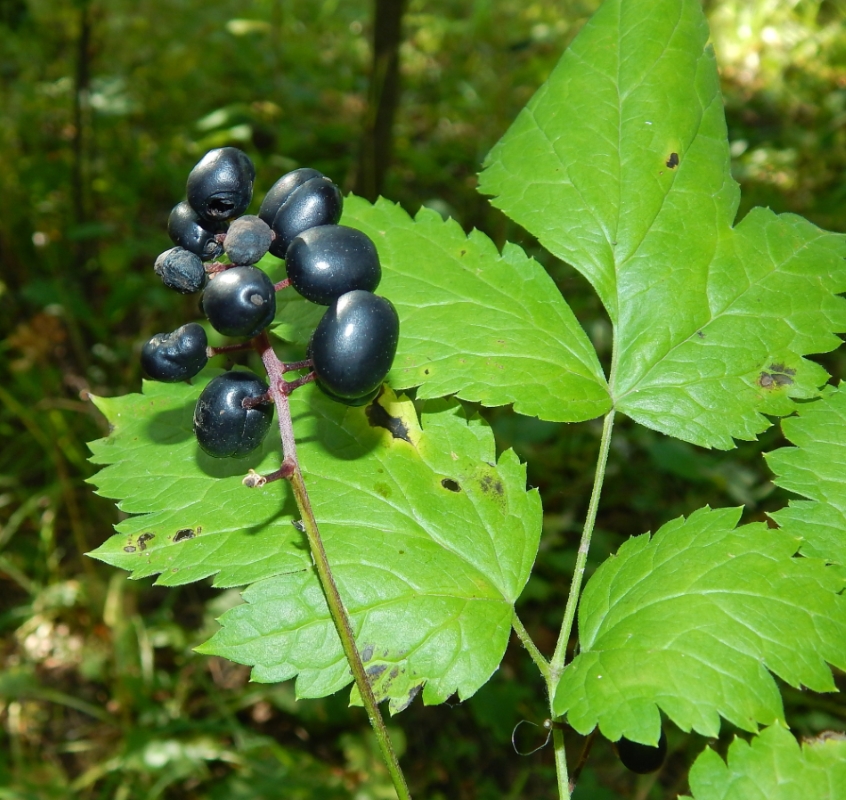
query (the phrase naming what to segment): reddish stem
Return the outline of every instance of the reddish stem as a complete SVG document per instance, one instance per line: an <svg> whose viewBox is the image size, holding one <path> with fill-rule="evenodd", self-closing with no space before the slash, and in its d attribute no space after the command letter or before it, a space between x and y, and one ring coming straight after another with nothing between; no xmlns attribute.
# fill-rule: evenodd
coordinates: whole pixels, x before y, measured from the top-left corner
<svg viewBox="0 0 846 800"><path fill-rule="evenodd" d="M236 343L214 347L207 347L206 353L209 358L218 355L226 353L253 350L253 345L251 341L248 342Z"/></svg>

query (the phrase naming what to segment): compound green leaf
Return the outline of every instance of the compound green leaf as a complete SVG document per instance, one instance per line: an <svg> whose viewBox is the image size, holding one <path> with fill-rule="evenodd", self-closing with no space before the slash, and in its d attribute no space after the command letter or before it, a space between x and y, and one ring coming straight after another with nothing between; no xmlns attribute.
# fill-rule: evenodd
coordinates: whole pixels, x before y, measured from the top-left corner
<svg viewBox="0 0 846 800"><path fill-rule="evenodd" d="M389 298L397 308L401 322L399 349L387 382L396 390L418 387L417 398L433 398L452 394L490 406L513 404L517 412L554 421L582 421L602 415L611 408L607 385L594 348L548 274L517 246L508 244L500 255L491 240L477 230L467 236L454 220L443 220L433 211L423 208L413 220L400 206L381 199L375 205L353 196L346 199L343 222L367 233L377 246L384 274L378 292ZM275 332L283 338L305 345L324 310L293 296L279 310Z"/></svg>
<svg viewBox="0 0 846 800"><path fill-rule="evenodd" d="M292 525L296 508L291 499L277 493L253 495L240 482L250 467L264 473L279 467L279 436L270 436L256 453L241 459L213 459L201 451L192 432L192 418L197 395L216 372L208 369L191 386L144 381L143 394L131 394L117 398L93 398L112 426L109 437L90 443L93 463L103 466L91 480L100 495L119 501L117 507L130 516L115 527L118 532L89 555L132 572L132 579L158 574L157 584L179 585L215 575L215 586L243 585L285 571L300 569L311 563L300 534Z"/></svg>
<svg viewBox="0 0 846 800"><path fill-rule="evenodd" d="M762 732L749 743L737 737L729 749L727 763L709 747L697 759L690 771L689 781L694 800L795 800L800 797L818 800L846 800L846 737L841 733L804 742L801 746L789 731L775 724Z"/></svg>
<svg viewBox="0 0 846 800"><path fill-rule="evenodd" d="M763 414L786 415L795 408L791 398L812 398L828 377L823 369L802 356L834 349L841 343L835 332L846 330L846 303L836 294L846 290L845 237L822 231L799 217L755 209L733 228L740 192L731 177L726 128L714 55L708 43L708 29L699 0L606 0L569 48L550 77L488 156L479 186L497 206L539 238L549 250L581 271L598 292L614 326L615 358L609 383L614 406L644 425L703 446L729 449L734 438L751 439L771 424Z"/></svg>
<svg viewBox="0 0 846 800"><path fill-rule="evenodd" d="M528 578L537 551L542 511L537 491L525 491L525 469L510 450L496 459L492 432L478 416L468 417L456 400L428 402L419 421L412 404L386 392L378 406L346 410L316 393L296 393L295 426L304 444L300 453L308 489L340 593L350 614L358 645L378 699L389 698L392 710L402 710L422 687L425 703L441 702L454 692L467 698L486 682L499 663L507 645L515 601ZM247 603L225 613L221 629L201 650L253 666L252 679L272 683L297 676L296 690L300 697L324 696L350 683L351 676L314 572L309 570L274 577L250 586L243 594Z"/></svg>
<svg viewBox="0 0 846 800"><path fill-rule="evenodd" d="M554 709L583 734L598 726L611 741L623 737L655 745L660 733L659 709L684 730L717 736L722 716L741 729L755 731L758 725L783 720L782 703L772 672L791 685L824 692L836 690L827 662L842 669L846 664L846 599L841 594L844 579L819 559L794 557L800 540L760 523L735 528L741 509L705 509L663 525L656 534L633 537L599 568L587 585L579 609L580 653L565 671L555 697Z"/></svg>
<svg viewBox="0 0 846 800"><path fill-rule="evenodd" d="M783 448L766 455L768 464L775 474L774 483L809 500L790 500L788 507L772 514L772 518L787 532L803 539L801 553L846 566L846 395L841 388L829 387L822 399L798 407L796 416L782 420L783 434L797 447Z"/></svg>
<svg viewBox="0 0 846 800"><path fill-rule="evenodd" d="M481 418L467 415L458 401L429 401L419 420L412 403L385 391L378 404L352 409L331 401L312 385L298 390L291 400L300 462L338 585L349 610L377 697L390 699L393 710L404 708L422 686L426 702L440 702L455 691L466 698L484 684L499 664L509 638L514 604L528 578L538 547L542 512L537 491L527 491L525 470L511 450L497 458L493 434ZM144 393L96 401L114 427L109 437L92 443L93 461L104 466L94 479L100 494L120 500L120 508L133 516L118 525L119 533L91 554L141 577L160 573L158 583L177 584L215 575L217 585L252 584L243 595L248 602L223 616L224 627L203 649L253 666L254 680L277 681L298 675L297 692L307 698L335 692L352 680L302 535L293 524L295 512L287 482L277 482L249 490L240 482L250 467L265 473L279 467L279 433L271 432L256 458L213 460L197 448L191 429L193 407L204 384L217 371L207 370L194 386L145 383Z"/></svg>

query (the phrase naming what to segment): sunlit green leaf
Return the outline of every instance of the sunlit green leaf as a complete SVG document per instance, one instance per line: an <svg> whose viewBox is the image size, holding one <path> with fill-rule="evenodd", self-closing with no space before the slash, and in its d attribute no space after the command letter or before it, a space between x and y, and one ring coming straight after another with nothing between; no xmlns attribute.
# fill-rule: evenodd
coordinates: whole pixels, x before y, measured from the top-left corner
<svg viewBox="0 0 846 800"><path fill-rule="evenodd" d="M795 800L799 798L818 800L843 800L846 796L846 737L841 733L804 742L801 746L790 732L778 725L773 725L762 732L749 743L737 737L729 749L727 763L709 747L698 757L690 772L689 783L695 800Z"/></svg>
<svg viewBox="0 0 846 800"><path fill-rule="evenodd" d="M376 244L384 273L378 291L394 303L401 319L400 342L388 383L396 390L418 387L417 398L433 398L452 394L490 406L511 404L521 413L556 421L580 421L600 416L611 407L605 380L593 347L548 274L518 247L509 243L500 255L492 241L477 230L467 236L453 219L446 220L424 207L413 220L398 206L381 199L374 207L358 197L347 198L342 222L366 232ZM294 297L281 307L276 331L281 337L306 344L324 309Z"/></svg>
<svg viewBox="0 0 846 800"><path fill-rule="evenodd" d="M846 330L846 303L836 295L846 289L844 236L824 232L799 217L755 209L733 228L740 194L731 176L727 136L716 65L700 3L675 0L607 0L566 52L553 73L488 157L480 186L500 208L535 235L551 252L574 265L595 287L614 325L615 359L609 384L615 407L645 425L706 447L731 448L734 438L751 439L771 424L763 414L786 415L794 408L790 398L812 398L828 376L822 368L802 356L833 349L841 343L834 333Z"/></svg>
<svg viewBox="0 0 846 800"><path fill-rule="evenodd" d="M842 669L846 664L846 599L841 594L844 580L821 560L794 557L800 541L785 532L757 523L735 528L740 509L704 510L666 524L653 535L632 538L598 569L585 589L579 608L580 653L566 669L555 698L555 712L566 716L575 729L585 734L598 724L604 735L614 741L621 736L655 745L660 731L659 709L684 730L694 730L707 736L717 736L722 716L744 731L784 719L781 698L771 671L791 685L823 692L836 690L827 661Z"/></svg>
<svg viewBox="0 0 846 800"><path fill-rule="evenodd" d="M342 408L314 393L309 413L301 401L294 421L304 442L301 455L307 485L338 585L355 629L356 638L377 697L390 699L393 711L404 708L422 686L425 703L440 703L455 691L463 698L475 693L497 667L508 642L514 603L529 576L537 548L541 518L539 495L525 490L525 469L510 450L496 459L493 437L479 416L468 417L455 401L435 401L426 405L419 423L412 403L384 395L380 412ZM318 697L339 690L352 679L315 574L310 570L277 576L253 585L244 592L245 603L222 616L223 629L201 650L253 665L253 680L272 682L296 677L300 697Z"/></svg>
<svg viewBox="0 0 846 800"><path fill-rule="evenodd" d="M846 392L830 387L823 399L799 406L796 416L783 420L782 425L785 436L797 446L780 449L766 456L768 464L775 474L774 483L809 500L791 500L788 507L770 515L785 531L803 539L801 552L846 566Z"/></svg>
<svg viewBox="0 0 846 800"><path fill-rule="evenodd" d="M542 522L538 492L526 491L525 469L511 450L497 458L492 432L480 417L467 414L457 400L426 403L420 421L411 403L386 392L378 404L352 409L329 400L312 384L294 393L292 405L300 461L332 568L357 632L358 643L380 698L390 698L393 709L403 708L423 685L426 702L441 702L456 690L462 698L473 694L497 668L508 641L514 604L528 578L536 554ZM203 650L253 665L255 680L278 681L298 675L299 696L323 696L344 686L352 680L302 535L292 523L290 487L284 481L249 490L240 481L250 467L267 472L279 465L279 433L269 435L261 453L254 458L213 460L199 452L191 432L191 412L204 380L193 386L145 383L145 394L96 401L114 427L110 436L91 445L97 463L108 465L95 477L99 492L121 500L121 508L133 514L94 555L142 576L161 572L159 583L177 584L214 574L218 584L254 583L244 594L248 603L223 615L224 627Z"/></svg>

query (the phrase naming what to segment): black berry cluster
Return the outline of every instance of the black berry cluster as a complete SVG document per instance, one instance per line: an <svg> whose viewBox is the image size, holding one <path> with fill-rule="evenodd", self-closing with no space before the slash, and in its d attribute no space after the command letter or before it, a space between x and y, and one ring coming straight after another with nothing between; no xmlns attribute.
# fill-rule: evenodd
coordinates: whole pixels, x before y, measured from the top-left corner
<svg viewBox="0 0 846 800"><path fill-rule="evenodd" d="M373 400L391 367L398 342L399 318L391 302L374 293L382 276L376 247L364 232L338 224L344 201L337 186L315 169L301 168L284 175L267 193L256 216L244 214L252 199L255 168L247 155L233 146L211 150L189 173L186 190L187 200L175 205L168 220L168 232L175 246L157 257L154 268L166 286L186 295L202 291L200 305L212 328L227 336L250 340L244 347L267 347L265 331L276 315L278 291L290 286L310 302L328 307L309 342L307 360L287 369L310 368L311 373L292 382L284 381L276 389L289 395L292 388L314 379L327 396L347 405L362 405ZM274 393L265 381L248 371L230 371L213 379L200 395L194 414L194 431L203 450L215 457L244 456L259 446L270 426ZM190 379L199 373L216 350L209 348L203 327L191 322L170 333L153 336L142 348L142 367L151 379L169 382ZM287 279L276 285L256 264L268 253L286 260Z"/></svg>

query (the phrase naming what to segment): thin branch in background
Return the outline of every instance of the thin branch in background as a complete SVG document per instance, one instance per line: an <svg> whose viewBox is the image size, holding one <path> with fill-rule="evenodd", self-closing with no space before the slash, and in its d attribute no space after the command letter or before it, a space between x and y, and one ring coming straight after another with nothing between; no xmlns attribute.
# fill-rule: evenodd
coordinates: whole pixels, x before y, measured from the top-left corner
<svg viewBox="0 0 846 800"><path fill-rule="evenodd" d="M373 201L381 194L391 159L393 147L393 127L400 96L400 64L399 51L402 40L402 23L408 0L375 0L374 7L373 40L373 59L359 157L353 191L366 199Z"/></svg>

